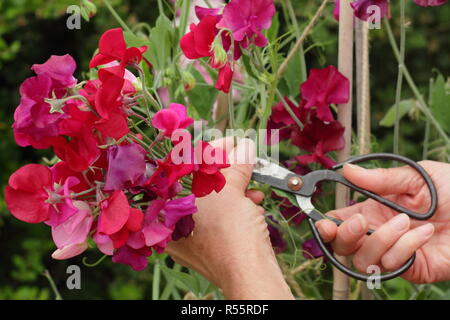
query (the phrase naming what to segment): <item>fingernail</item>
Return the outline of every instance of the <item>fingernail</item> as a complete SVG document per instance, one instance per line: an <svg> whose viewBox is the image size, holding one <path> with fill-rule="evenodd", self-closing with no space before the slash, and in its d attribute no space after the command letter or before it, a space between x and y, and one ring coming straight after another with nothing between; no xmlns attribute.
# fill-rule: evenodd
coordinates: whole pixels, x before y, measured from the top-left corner
<svg viewBox="0 0 450 320"><path fill-rule="evenodd" d="M421 226L417 228L418 235L424 238L429 238L434 232L434 227L432 224L428 223L426 224Z"/></svg>
<svg viewBox="0 0 450 320"><path fill-rule="evenodd" d="M364 222L365 222L363 217L361 214L357 214L353 216L349 222L349 228L352 233L356 235L356 234L360 234L363 232L364 226Z"/></svg>
<svg viewBox="0 0 450 320"><path fill-rule="evenodd" d="M364 170L366 169L360 166L348 163L349 164L345 164L345 166L347 166L353 170L357 170L362 171L360 170Z"/></svg>
<svg viewBox="0 0 450 320"><path fill-rule="evenodd" d="M398 231L402 231L408 228L409 226L409 217L405 214L399 214L390 220L389 223L391 227Z"/></svg>

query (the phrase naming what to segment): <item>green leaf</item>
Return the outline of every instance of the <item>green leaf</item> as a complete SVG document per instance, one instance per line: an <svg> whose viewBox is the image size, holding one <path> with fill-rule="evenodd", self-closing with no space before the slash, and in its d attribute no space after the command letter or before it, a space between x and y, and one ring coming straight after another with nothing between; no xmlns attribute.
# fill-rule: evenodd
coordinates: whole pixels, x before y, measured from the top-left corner
<svg viewBox="0 0 450 320"><path fill-rule="evenodd" d="M298 206L297 201L294 195L291 193L281 190L274 188L272 188L272 190L277 196L287 198L293 205Z"/></svg>
<svg viewBox="0 0 450 320"><path fill-rule="evenodd" d="M384 127L390 127L394 126L395 122L396 110L396 105L394 104L388 111L379 124ZM411 99L407 100L400 101L399 105L400 113L400 119L412 109L417 102L416 100Z"/></svg>
<svg viewBox="0 0 450 320"><path fill-rule="evenodd" d="M299 49L295 54L293 58L289 62L287 68L282 78L287 86L288 92L284 92L282 93L287 94L292 97L296 97L299 93L299 88L300 84L304 82L307 79L304 79L304 74L306 74L305 69L303 51Z"/></svg>
<svg viewBox="0 0 450 320"><path fill-rule="evenodd" d="M171 51L173 35L173 27L171 21L164 15L160 15L157 20L154 28L152 28L150 36L150 44L148 49L150 62L152 63L155 69L159 71L164 70L167 64L168 59L171 55Z"/></svg>
<svg viewBox="0 0 450 320"><path fill-rule="evenodd" d="M439 75L436 80L433 87L431 94L431 110L434 115L443 128L448 132L450 132L450 95L446 91L446 84L443 76Z"/></svg>
<svg viewBox="0 0 450 320"><path fill-rule="evenodd" d="M266 34L269 41L269 43L273 43L277 38L277 37L279 30L280 24L279 19L279 15L277 12L273 17L271 26L266 32Z"/></svg>
<svg viewBox="0 0 450 320"><path fill-rule="evenodd" d="M180 282L192 292L196 295L200 292L200 289L198 281L195 276L194 276L190 274L179 271L174 270L162 265L161 264L161 269L162 271L175 279Z"/></svg>
<svg viewBox="0 0 450 320"><path fill-rule="evenodd" d="M248 74L249 75L253 78L257 80L259 80L254 71L252 66L250 62L250 58L246 55L242 55L241 60L243 63L243 67L244 65L245 70Z"/></svg>
<svg viewBox="0 0 450 320"><path fill-rule="evenodd" d="M187 90L187 94L191 106L194 107L198 114L202 119L209 119L213 105L216 99L218 92L213 86L197 86L188 92ZM203 77L196 69L192 68L188 71L196 78L197 83L204 83Z"/></svg>

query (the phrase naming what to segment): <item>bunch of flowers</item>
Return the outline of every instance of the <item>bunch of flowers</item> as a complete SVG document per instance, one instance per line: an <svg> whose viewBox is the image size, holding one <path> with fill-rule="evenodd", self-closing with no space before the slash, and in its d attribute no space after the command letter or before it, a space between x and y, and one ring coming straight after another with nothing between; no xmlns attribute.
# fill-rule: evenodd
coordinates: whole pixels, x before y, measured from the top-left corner
<svg viewBox="0 0 450 320"><path fill-rule="evenodd" d="M56 259L66 259L78 255L94 244L103 254L112 256L113 262L128 264L135 270L143 270L153 250L161 253L170 241L189 236L194 227L193 215L197 210L194 199L222 190L226 182L220 170L228 167L226 155L222 149L213 147L204 141L197 141L195 145L187 128L193 124L193 119L188 116L184 105L175 103L154 112L140 108L143 93L142 84L128 68L141 72L140 63L148 63L143 57L146 47L127 47L121 28L107 30L100 38L98 52L89 63L97 78L79 83L73 76L77 65L71 55L51 56L45 63L31 66L36 75L25 80L20 88L21 101L15 112L13 128L17 144L23 147L30 146L37 149L52 148L56 156L51 166L29 163L11 175L5 194L7 205L11 213L20 220L30 223L44 223L51 227L52 236L57 249L51 256ZM139 123L145 123L149 128L145 134ZM174 131L178 133L178 139L172 139Z"/></svg>

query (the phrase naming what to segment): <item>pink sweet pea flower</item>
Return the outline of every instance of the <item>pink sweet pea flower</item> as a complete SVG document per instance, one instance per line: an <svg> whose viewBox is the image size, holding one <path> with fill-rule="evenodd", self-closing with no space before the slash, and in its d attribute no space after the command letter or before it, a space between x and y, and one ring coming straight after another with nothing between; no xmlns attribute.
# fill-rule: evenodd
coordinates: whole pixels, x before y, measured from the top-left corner
<svg viewBox="0 0 450 320"><path fill-rule="evenodd" d="M99 233L97 229L97 232L93 235L93 239L96 244L98 249L104 254L112 256L114 253L114 246L113 242L109 236Z"/></svg>
<svg viewBox="0 0 450 320"><path fill-rule="evenodd" d="M414 0L414 1L417 5L425 7L430 6L439 6L444 4L447 3L447 0Z"/></svg>
<svg viewBox="0 0 450 320"><path fill-rule="evenodd" d="M322 69L312 69L307 80L300 86L302 97L302 99L306 101L304 108L309 109L316 106L317 112L317 117L322 120L329 122L335 120L330 109L330 104L342 104L348 102L350 89L348 79L344 76L333 66Z"/></svg>
<svg viewBox="0 0 450 320"><path fill-rule="evenodd" d="M172 103L169 107L158 111L154 116L152 120L152 123L154 127L159 129L166 137L170 137L175 130L187 128L188 126L192 125L194 120L187 115L186 107L180 104Z"/></svg>
<svg viewBox="0 0 450 320"><path fill-rule="evenodd" d="M261 31L269 28L272 22L272 18L275 13L275 8L273 0L233 0L225 6L221 20L218 25L219 28L226 28L232 31L233 37L235 41L242 41L242 45L245 49L252 41L259 47L264 47L268 41Z"/></svg>
<svg viewBox="0 0 450 320"><path fill-rule="evenodd" d="M78 210L77 212L64 222L55 227L52 227L52 238L56 245L59 250L63 250L68 247L76 245L80 245L85 243L90 231L92 225L93 219L92 213L90 207L86 202L80 201L75 201L74 205Z"/></svg>
<svg viewBox="0 0 450 320"><path fill-rule="evenodd" d="M88 244L89 243L85 242L84 243L76 244L72 244L67 246L60 249L55 250L51 255L53 259L58 260L65 260L79 255L88 249Z"/></svg>

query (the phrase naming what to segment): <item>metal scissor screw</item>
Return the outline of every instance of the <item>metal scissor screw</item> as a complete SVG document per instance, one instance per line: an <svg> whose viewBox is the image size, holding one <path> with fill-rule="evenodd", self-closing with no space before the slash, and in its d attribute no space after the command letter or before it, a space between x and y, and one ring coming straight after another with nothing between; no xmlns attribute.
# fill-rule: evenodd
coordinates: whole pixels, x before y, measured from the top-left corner
<svg viewBox="0 0 450 320"><path fill-rule="evenodd" d="M301 189L303 184L302 180L298 177L294 176L288 179L288 188L293 191L297 191Z"/></svg>

